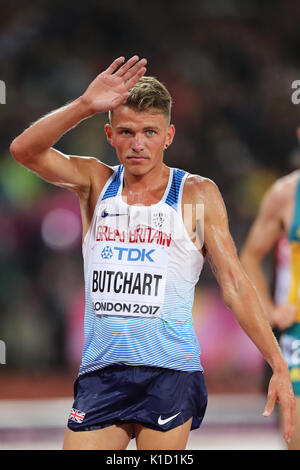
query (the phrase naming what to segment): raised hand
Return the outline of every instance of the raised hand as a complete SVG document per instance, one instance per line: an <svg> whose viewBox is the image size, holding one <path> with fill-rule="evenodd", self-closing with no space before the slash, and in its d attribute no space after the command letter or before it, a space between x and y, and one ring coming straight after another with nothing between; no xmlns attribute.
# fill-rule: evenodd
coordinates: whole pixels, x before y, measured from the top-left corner
<svg viewBox="0 0 300 470"><path fill-rule="evenodd" d="M125 59L124 57L117 58L106 70L98 75L89 86L82 96L82 101L92 114L97 113L106 112L114 109L121 104L125 103L127 98L129 95L129 91L146 72L146 59L139 60L139 56L134 56L124 63Z"/></svg>

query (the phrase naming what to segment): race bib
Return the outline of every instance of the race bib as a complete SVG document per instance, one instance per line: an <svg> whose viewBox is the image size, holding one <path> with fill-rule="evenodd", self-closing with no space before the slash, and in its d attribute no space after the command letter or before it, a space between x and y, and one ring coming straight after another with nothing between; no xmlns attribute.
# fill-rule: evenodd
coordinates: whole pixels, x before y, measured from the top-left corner
<svg viewBox="0 0 300 470"><path fill-rule="evenodd" d="M95 314L100 315L116 315L155 318L161 315L164 299L167 269L168 265L168 247L147 243L137 245L133 243L113 243L109 244L105 241L98 241L93 248L90 282L90 292Z"/></svg>

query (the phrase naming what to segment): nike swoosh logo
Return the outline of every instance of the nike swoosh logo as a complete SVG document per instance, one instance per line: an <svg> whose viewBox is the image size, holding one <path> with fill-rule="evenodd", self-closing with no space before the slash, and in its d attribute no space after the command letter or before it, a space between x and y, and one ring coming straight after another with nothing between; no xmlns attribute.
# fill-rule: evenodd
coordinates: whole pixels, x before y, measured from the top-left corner
<svg viewBox="0 0 300 470"><path fill-rule="evenodd" d="M118 216L129 215L126 213L119 213L111 214L109 213L104 209L101 214L101 216L102 218L110 216Z"/></svg>
<svg viewBox="0 0 300 470"><path fill-rule="evenodd" d="M159 416L158 420L158 424L161 425L163 425L167 423L172 420L180 414L181 412L178 413L168 418L164 419L163 420L161 416Z"/></svg>

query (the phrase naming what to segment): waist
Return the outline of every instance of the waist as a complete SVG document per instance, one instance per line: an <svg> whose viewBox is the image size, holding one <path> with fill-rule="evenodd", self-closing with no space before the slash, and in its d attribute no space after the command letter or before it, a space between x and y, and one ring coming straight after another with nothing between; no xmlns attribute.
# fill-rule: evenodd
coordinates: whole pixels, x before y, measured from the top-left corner
<svg viewBox="0 0 300 470"><path fill-rule="evenodd" d="M149 365L161 367L168 367L181 370L195 370L200 368L200 346L194 330L193 321L164 321L160 318L148 319L149 318L121 317L104 315L93 320L88 326L85 333L85 342L83 353L82 370L92 367L100 368L110 364Z"/></svg>

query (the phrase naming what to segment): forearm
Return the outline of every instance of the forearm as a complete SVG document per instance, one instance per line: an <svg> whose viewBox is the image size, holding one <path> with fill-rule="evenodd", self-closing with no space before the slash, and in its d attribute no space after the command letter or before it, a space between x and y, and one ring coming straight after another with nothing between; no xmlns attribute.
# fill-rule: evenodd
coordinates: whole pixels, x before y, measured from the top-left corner
<svg viewBox="0 0 300 470"><path fill-rule="evenodd" d="M230 289L230 291L224 294L224 301L227 306L234 314L241 327L257 347L260 351L273 370L277 370L286 369L286 365L277 342L273 334L272 330L262 306L261 301L252 285L247 279L243 279L242 281L238 282L238 286Z"/></svg>
<svg viewBox="0 0 300 470"><path fill-rule="evenodd" d="M270 293L270 291L264 274L260 264L253 256L246 256L242 253L240 258L243 266L248 276L255 287L260 298L263 304L264 309L269 321L272 323L272 315L275 305Z"/></svg>
<svg viewBox="0 0 300 470"><path fill-rule="evenodd" d="M11 152L15 158L23 160L30 159L53 146L63 135L82 120L88 118L91 114L89 110L80 97L68 104L48 114L33 124L16 138L15 138L10 147Z"/></svg>

